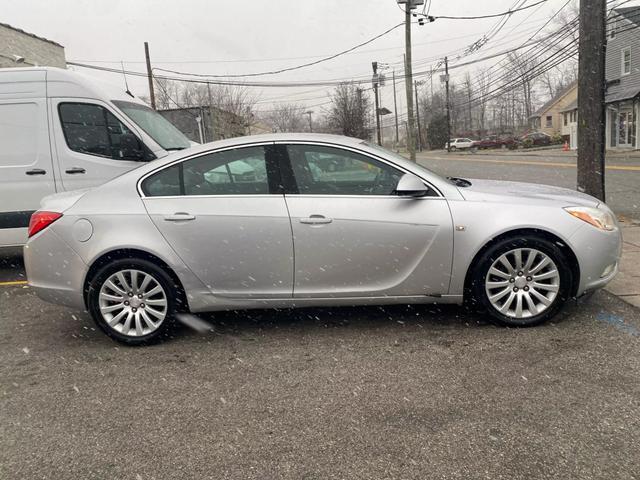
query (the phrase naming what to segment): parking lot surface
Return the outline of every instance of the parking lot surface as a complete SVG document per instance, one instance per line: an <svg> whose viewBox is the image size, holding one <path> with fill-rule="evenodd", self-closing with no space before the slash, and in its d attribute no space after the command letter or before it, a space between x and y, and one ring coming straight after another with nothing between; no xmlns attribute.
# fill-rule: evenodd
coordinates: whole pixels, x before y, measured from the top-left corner
<svg viewBox="0 0 640 480"><path fill-rule="evenodd" d="M201 335L182 327L170 342L136 349L115 344L97 329L86 314L41 302L28 287L12 286L0 288L0 478L103 479L276 479L432 478L473 479L577 478L640 479L640 355L640 317L636 308L603 291L579 305L570 304L556 322L530 329L501 329L458 307L386 307L235 312L206 317L214 331Z"/></svg>

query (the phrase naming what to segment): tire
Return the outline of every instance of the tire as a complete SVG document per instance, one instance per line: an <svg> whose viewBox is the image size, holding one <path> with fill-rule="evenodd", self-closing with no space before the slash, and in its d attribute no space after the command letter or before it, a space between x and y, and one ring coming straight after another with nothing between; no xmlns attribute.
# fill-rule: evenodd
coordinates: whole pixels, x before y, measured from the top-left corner
<svg viewBox="0 0 640 480"><path fill-rule="evenodd" d="M457 149L457 147L455 146L451 146L450 148L450 152L455 152Z"/></svg>
<svg viewBox="0 0 640 480"><path fill-rule="evenodd" d="M164 269L147 260L139 259L120 259L112 262L101 268L90 281L87 296L88 310L98 327L109 336L119 342L129 345L144 345L154 343L168 337L174 326L174 316L181 303L179 293L181 289ZM122 314L121 319L115 318Z"/></svg>
<svg viewBox="0 0 640 480"><path fill-rule="evenodd" d="M500 241L488 248L477 260L472 271L470 291L473 303L488 313L496 323L506 326L517 327L528 327L541 324L554 316L570 296L573 280L568 260L557 245L543 238L534 236L523 238L508 238ZM520 263L518 268L517 251L520 251ZM505 259L512 268L511 270L503 263ZM530 255L534 255L530 266L528 261ZM547 259L551 261L538 269Z"/></svg>

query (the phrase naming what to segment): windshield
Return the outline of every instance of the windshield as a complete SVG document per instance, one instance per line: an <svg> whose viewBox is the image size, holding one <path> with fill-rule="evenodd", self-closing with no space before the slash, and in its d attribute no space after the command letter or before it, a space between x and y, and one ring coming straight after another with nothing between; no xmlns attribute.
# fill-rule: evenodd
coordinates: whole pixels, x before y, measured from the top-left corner
<svg viewBox="0 0 640 480"><path fill-rule="evenodd" d="M127 116L150 136L165 150L179 150L188 148L191 144L188 138L167 120L149 107L139 104L131 102L113 100L113 103L124 112Z"/></svg>
<svg viewBox="0 0 640 480"><path fill-rule="evenodd" d="M364 141L360 143L380 152L386 156L391 158L405 163L408 159L400 154L374 143ZM449 183L456 184L453 182L447 177L445 177L431 170L416 162L415 165L417 168L429 174L437 177L449 182Z"/></svg>

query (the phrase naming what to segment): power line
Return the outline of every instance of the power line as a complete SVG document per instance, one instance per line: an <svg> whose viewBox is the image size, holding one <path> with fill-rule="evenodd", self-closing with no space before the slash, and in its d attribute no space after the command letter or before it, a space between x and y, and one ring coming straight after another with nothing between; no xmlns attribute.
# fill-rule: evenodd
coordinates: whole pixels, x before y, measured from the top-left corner
<svg viewBox="0 0 640 480"><path fill-rule="evenodd" d="M434 15L430 15L429 18L436 19L461 20L474 20L479 19L492 18L510 15L517 12L529 9L546 2L548 0L540 0L533 4L515 9L506 11L501 13L485 15L477 16L456 16Z"/></svg>

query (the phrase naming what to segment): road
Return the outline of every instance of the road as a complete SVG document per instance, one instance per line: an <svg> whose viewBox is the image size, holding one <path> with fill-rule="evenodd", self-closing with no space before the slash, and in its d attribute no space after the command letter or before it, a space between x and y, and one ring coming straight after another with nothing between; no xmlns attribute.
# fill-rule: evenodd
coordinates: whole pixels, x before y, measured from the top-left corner
<svg viewBox="0 0 640 480"><path fill-rule="evenodd" d="M482 151L477 153L465 152L448 153L444 151L420 152L417 157L421 164L441 175L468 178L493 179L540 183L564 187L575 190L577 173L575 155L554 151L538 151L527 154L520 152L508 152ZM607 159L607 169L605 173L605 185L608 205L618 214L640 222L640 158L617 154Z"/></svg>
<svg viewBox="0 0 640 480"><path fill-rule="evenodd" d="M22 283L25 278L19 250L0 258L0 478L85 479L378 479L530 479L541 478L640 479L640 407L640 310L603 291L577 304L572 301L553 323L530 329L496 328L482 315L453 306L312 309L223 313L205 317L214 330L202 335L182 327L169 342L145 348L127 348L114 343L96 328L87 314L42 302ZM426 165L447 175L535 181L573 187L575 168L551 165L571 160L516 156L450 155L440 152L420 157ZM640 184L633 169L608 174L613 208L636 219L638 212L620 199L635 198Z"/></svg>
<svg viewBox="0 0 640 480"><path fill-rule="evenodd" d="M219 314L209 319L216 332L200 335L183 329L168 343L145 348L128 348L116 345L93 326L87 315L40 302L29 289L9 287L0 290L0 413L0 478L103 479L168 479L173 478L232 479L483 478L492 479L571 478L632 479L640 476L640 381L640 321L638 310L602 291L584 305L571 305L555 323L532 329L500 329L457 307L418 307L314 309Z"/></svg>

